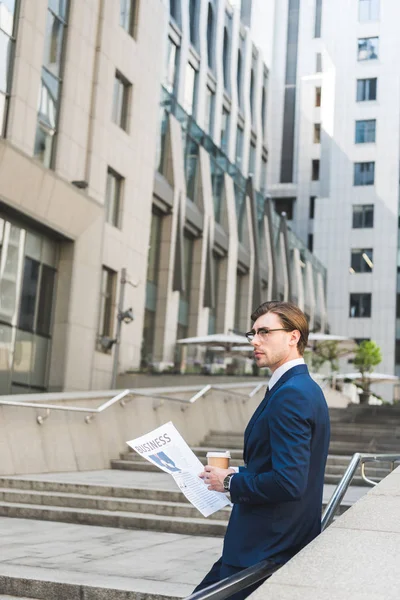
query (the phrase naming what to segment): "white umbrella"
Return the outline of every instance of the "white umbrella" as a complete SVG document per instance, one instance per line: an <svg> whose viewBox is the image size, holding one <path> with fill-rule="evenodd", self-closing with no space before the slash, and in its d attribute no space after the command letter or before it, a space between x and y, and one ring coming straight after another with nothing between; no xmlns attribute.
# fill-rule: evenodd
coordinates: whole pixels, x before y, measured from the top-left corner
<svg viewBox="0 0 400 600"><path fill-rule="evenodd" d="M385 374L372 372L370 373L365 373L364 378L372 383L395 383L399 381L399 377L389 374ZM336 379L349 379L353 381L362 382L362 376L360 372L343 373L336 374Z"/></svg>
<svg viewBox="0 0 400 600"><path fill-rule="evenodd" d="M252 349L246 337L235 334L213 334L188 338L185 338L177 340L177 344L188 345L217 346L222 346L224 350L231 351L235 347L246 346L250 350Z"/></svg>
<svg viewBox="0 0 400 600"><path fill-rule="evenodd" d="M338 345L341 357L353 352L358 348L357 344L354 339L344 336L329 334L319 333L310 333L308 339L308 343L309 347L313 348L319 342L336 342Z"/></svg>
<svg viewBox="0 0 400 600"><path fill-rule="evenodd" d="M351 338L344 336L335 335L331 334L326 334L319 332L315 333L310 333L308 339L311 341L330 341L345 342L350 341L354 342L355 341Z"/></svg>

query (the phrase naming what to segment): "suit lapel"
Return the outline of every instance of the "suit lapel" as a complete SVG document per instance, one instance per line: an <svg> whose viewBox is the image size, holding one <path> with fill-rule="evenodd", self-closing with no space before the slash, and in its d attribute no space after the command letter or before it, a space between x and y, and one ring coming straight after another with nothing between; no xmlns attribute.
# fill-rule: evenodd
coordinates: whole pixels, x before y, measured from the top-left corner
<svg viewBox="0 0 400 600"><path fill-rule="evenodd" d="M244 437L244 459L247 463L246 456L246 450L247 442L254 425L259 417L266 407L271 397L276 394L276 393L282 385L292 377L299 374L308 374L308 370L307 365L300 364L290 369L280 377L276 384L273 386L272 390L268 390L265 395L263 400L256 409L251 418L245 430Z"/></svg>
<svg viewBox="0 0 400 600"><path fill-rule="evenodd" d="M271 390L267 390L266 394L265 394L264 398L258 406L252 416L245 430L244 437L244 447L246 447L247 441L253 427L258 417L267 405L272 392Z"/></svg>

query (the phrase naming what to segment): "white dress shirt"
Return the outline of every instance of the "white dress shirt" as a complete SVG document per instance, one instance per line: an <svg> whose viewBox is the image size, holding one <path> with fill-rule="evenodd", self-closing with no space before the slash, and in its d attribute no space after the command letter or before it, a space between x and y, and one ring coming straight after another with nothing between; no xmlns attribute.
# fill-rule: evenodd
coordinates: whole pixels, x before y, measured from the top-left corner
<svg viewBox="0 0 400 600"><path fill-rule="evenodd" d="M271 390L273 387L285 373L289 370L294 367L306 363L302 357L297 359L291 360L285 363L273 372L268 384L268 390ZM231 467L237 474L239 470L238 467ZM229 486L230 488L230 481Z"/></svg>

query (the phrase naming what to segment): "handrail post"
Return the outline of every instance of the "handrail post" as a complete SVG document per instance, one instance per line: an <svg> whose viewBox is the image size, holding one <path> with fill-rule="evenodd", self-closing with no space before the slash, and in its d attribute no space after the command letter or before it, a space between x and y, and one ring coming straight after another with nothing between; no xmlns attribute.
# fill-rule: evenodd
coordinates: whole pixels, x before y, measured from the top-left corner
<svg viewBox="0 0 400 600"><path fill-rule="evenodd" d="M322 518L321 525L321 531L324 531L332 522L337 509L340 504L357 469L361 461L361 453L355 453L352 458L347 468L345 473L336 488L330 500L327 505Z"/></svg>

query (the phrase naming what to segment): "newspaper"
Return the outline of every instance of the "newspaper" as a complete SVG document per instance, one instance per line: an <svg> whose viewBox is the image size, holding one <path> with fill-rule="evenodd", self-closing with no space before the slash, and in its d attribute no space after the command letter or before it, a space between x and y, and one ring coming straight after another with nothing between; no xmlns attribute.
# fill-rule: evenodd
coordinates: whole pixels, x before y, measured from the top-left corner
<svg viewBox="0 0 400 600"><path fill-rule="evenodd" d="M203 516L207 517L231 503L224 493L214 491L210 491L199 475L204 469L203 465L189 447L171 421L144 435L126 443L144 458L172 476L184 495Z"/></svg>

